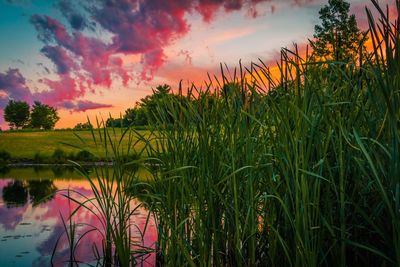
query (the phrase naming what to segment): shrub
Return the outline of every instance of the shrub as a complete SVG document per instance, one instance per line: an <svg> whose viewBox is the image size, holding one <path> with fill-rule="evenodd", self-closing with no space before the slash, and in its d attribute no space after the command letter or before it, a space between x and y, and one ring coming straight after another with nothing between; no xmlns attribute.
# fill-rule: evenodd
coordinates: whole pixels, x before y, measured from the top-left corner
<svg viewBox="0 0 400 267"><path fill-rule="evenodd" d="M41 152L37 152L34 154L34 158L33 159L35 163L43 163L45 158L44 157L44 156L39 153Z"/></svg>
<svg viewBox="0 0 400 267"><path fill-rule="evenodd" d="M86 162L94 161L95 158L94 155L89 152L85 150L82 150L78 152L75 158L75 160L79 161Z"/></svg>
<svg viewBox="0 0 400 267"><path fill-rule="evenodd" d="M4 150L0 150L0 164L5 164L11 161L11 157L10 153Z"/></svg>
<svg viewBox="0 0 400 267"><path fill-rule="evenodd" d="M70 152L67 157L68 160L76 160L76 157L74 153L72 152Z"/></svg>
<svg viewBox="0 0 400 267"><path fill-rule="evenodd" d="M67 159L66 154L62 149L58 148L54 151L54 152L52 156L52 160L56 163L64 163Z"/></svg>

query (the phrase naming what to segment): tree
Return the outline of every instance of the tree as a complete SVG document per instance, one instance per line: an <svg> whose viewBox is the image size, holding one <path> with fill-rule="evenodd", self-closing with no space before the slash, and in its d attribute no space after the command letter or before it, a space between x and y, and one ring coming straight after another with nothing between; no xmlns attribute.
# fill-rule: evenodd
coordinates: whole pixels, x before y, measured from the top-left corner
<svg viewBox="0 0 400 267"><path fill-rule="evenodd" d="M146 125L148 124L147 119L145 108L138 106L134 108L130 108L126 110L123 118L125 126L141 126Z"/></svg>
<svg viewBox="0 0 400 267"><path fill-rule="evenodd" d="M140 126L148 125L148 117L146 113L146 110L142 108L136 108L135 111L136 109L135 122L134 120L133 125Z"/></svg>
<svg viewBox="0 0 400 267"><path fill-rule="evenodd" d="M33 107L32 105L31 120L31 127L36 128L48 130L54 128L54 127L56 123L59 119L59 117L56 109L47 105L41 103L37 101L35 101Z"/></svg>
<svg viewBox="0 0 400 267"><path fill-rule="evenodd" d="M74 129L78 130L83 129L92 129L93 127L91 123L90 122L87 122L83 123L79 123L74 126Z"/></svg>
<svg viewBox="0 0 400 267"><path fill-rule="evenodd" d="M127 127L124 123L124 122L123 118L117 118L115 119L110 117L110 118L107 119L106 123L106 127L117 128L122 128Z"/></svg>
<svg viewBox="0 0 400 267"><path fill-rule="evenodd" d="M26 102L10 100L4 110L4 118L9 124L11 128L15 127L16 129L21 128L27 125L29 121L29 106Z"/></svg>
<svg viewBox="0 0 400 267"><path fill-rule="evenodd" d="M125 114L123 118L125 124L131 126L129 125L134 125L136 121L137 111L137 109L135 108L127 108L129 109L125 110Z"/></svg>
<svg viewBox="0 0 400 267"><path fill-rule="evenodd" d="M349 15L350 4L343 0L329 0L327 5L322 8L319 12L319 17L322 21L321 25L316 25L314 35L315 41L311 41L311 45L313 48L316 55L320 57L325 57L337 61L342 61L346 62L357 57L360 47L362 48L366 37L365 33L361 32L357 25L355 14Z"/></svg>
<svg viewBox="0 0 400 267"><path fill-rule="evenodd" d="M143 110L148 118L147 122L152 123L156 122L161 114L167 114L168 118L164 120L172 123L172 117L166 111L168 105L172 103L171 101L171 97L177 97L171 93L171 87L165 83L164 85L160 85L153 89L153 94L141 99L139 103L139 108Z"/></svg>

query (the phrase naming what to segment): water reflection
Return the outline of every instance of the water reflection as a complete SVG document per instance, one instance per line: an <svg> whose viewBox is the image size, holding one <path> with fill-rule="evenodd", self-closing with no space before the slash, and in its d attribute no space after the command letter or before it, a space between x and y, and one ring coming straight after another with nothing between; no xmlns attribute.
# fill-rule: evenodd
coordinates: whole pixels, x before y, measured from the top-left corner
<svg viewBox="0 0 400 267"><path fill-rule="evenodd" d="M39 181L31 180L33 181L28 181L28 187L30 198L30 200L33 206L40 204L52 199L57 190L57 188L51 180L45 180Z"/></svg>
<svg viewBox="0 0 400 267"><path fill-rule="evenodd" d="M7 185L3 187L2 192L2 197L5 204L7 208L11 208L20 206L24 206L27 202L29 191L29 199L33 206L43 203L53 198L57 188L51 180L33 181L11 180Z"/></svg>
<svg viewBox="0 0 400 267"><path fill-rule="evenodd" d="M78 207L76 203L69 201L65 196L69 191L57 191L61 189L71 189L69 193L78 198L82 195L88 197L93 197L88 181L63 177L48 179L37 178L41 172L35 173L32 168L32 179L25 177L14 177L0 178L0 266L50 266L52 252L57 242L57 250L53 262L54 266L65 266L70 256L71 247L65 232L63 220L69 225L68 219L71 211ZM101 232L96 230L89 233L76 245L74 256L77 261L85 263L96 263L96 258L93 252L96 248L101 255L103 238ZM72 221L76 226L76 240L85 233L94 228L102 229L101 223L98 219L90 210L81 209L73 216ZM140 237L139 231L143 231L148 212L143 209L139 209L135 216L132 216L132 224L139 227L134 229L133 236ZM146 231L143 246L153 247L157 237L156 228L152 220ZM155 266L155 255L150 255L142 265L147 266ZM20 170L19 173L27 174L27 170ZM139 205L138 201L131 205ZM86 264L79 264L80 267ZM18 173L15 169L14 174Z"/></svg>
<svg viewBox="0 0 400 267"><path fill-rule="evenodd" d="M3 195L3 200L7 207L8 208L16 207L25 205L27 201L28 194L28 190L27 189L24 181L16 180L12 180L4 187L2 191Z"/></svg>

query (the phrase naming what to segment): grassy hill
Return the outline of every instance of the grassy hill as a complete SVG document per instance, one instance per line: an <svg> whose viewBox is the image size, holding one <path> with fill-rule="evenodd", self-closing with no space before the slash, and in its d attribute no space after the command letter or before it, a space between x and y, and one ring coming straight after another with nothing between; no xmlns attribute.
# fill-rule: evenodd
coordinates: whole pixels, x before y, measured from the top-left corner
<svg viewBox="0 0 400 267"><path fill-rule="evenodd" d="M105 156L104 148L100 146L97 150L93 137L92 132L88 130L75 131L71 130L66 130L64 131L8 131L0 132L0 151L5 151L9 153L14 160L32 160L38 157L44 158L48 158L53 156L57 149L59 154L61 150L64 155L75 155L82 150L87 149L91 151L96 151L99 156ZM111 130L110 128L109 132L112 139L117 140L121 137L123 130L119 129ZM127 148L128 146L129 138L123 138L122 146ZM137 132L142 135L148 134L147 130L141 130ZM143 147L143 144L137 143L134 149L139 149ZM99 144L99 134L97 130L94 132ZM131 143L135 143L138 139L132 136ZM102 134L105 133L101 129ZM76 146L80 148L72 147Z"/></svg>

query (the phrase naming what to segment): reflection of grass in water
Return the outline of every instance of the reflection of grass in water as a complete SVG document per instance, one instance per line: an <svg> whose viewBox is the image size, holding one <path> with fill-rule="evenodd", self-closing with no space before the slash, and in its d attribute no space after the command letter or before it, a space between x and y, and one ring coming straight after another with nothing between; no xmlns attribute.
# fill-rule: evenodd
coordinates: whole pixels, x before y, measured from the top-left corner
<svg viewBox="0 0 400 267"><path fill-rule="evenodd" d="M135 198L128 190L131 185L140 182L144 173L146 173L145 179L149 179L149 172L143 171L143 168L139 168L140 160L127 161L130 155L142 155L144 152L143 145L141 150L137 150L137 141L136 132L129 129L124 130L106 129L99 129L92 132L93 141L96 145L95 150L84 146L84 149L91 152L95 157L100 153L104 153L108 161L113 162L112 167L102 166L95 167L90 175L82 166L77 165L81 174L90 184L94 197L89 198L69 189L64 196L69 200L79 205L72 211L67 223L63 220L65 232L70 248L69 264L76 263L75 252L77 244L82 241L85 235L92 231L98 232L103 239L101 248L94 245L94 254L101 266L130 266L140 263L140 258L151 252L152 249L144 246L144 236L150 217L149 211L146 222L139 238L133 236L132 232L134 228L140 232L140 227L131 224L131 218L137 210L141 208L141 204L131 207ZM90 226L90 230L77 237L76 228L81 222L74 222L74 214L83 209L91 213L101 222L101 227ZM52 258L57 254L57 244L56 243ZM71 192L80 197L72 197Z"/></svg>

